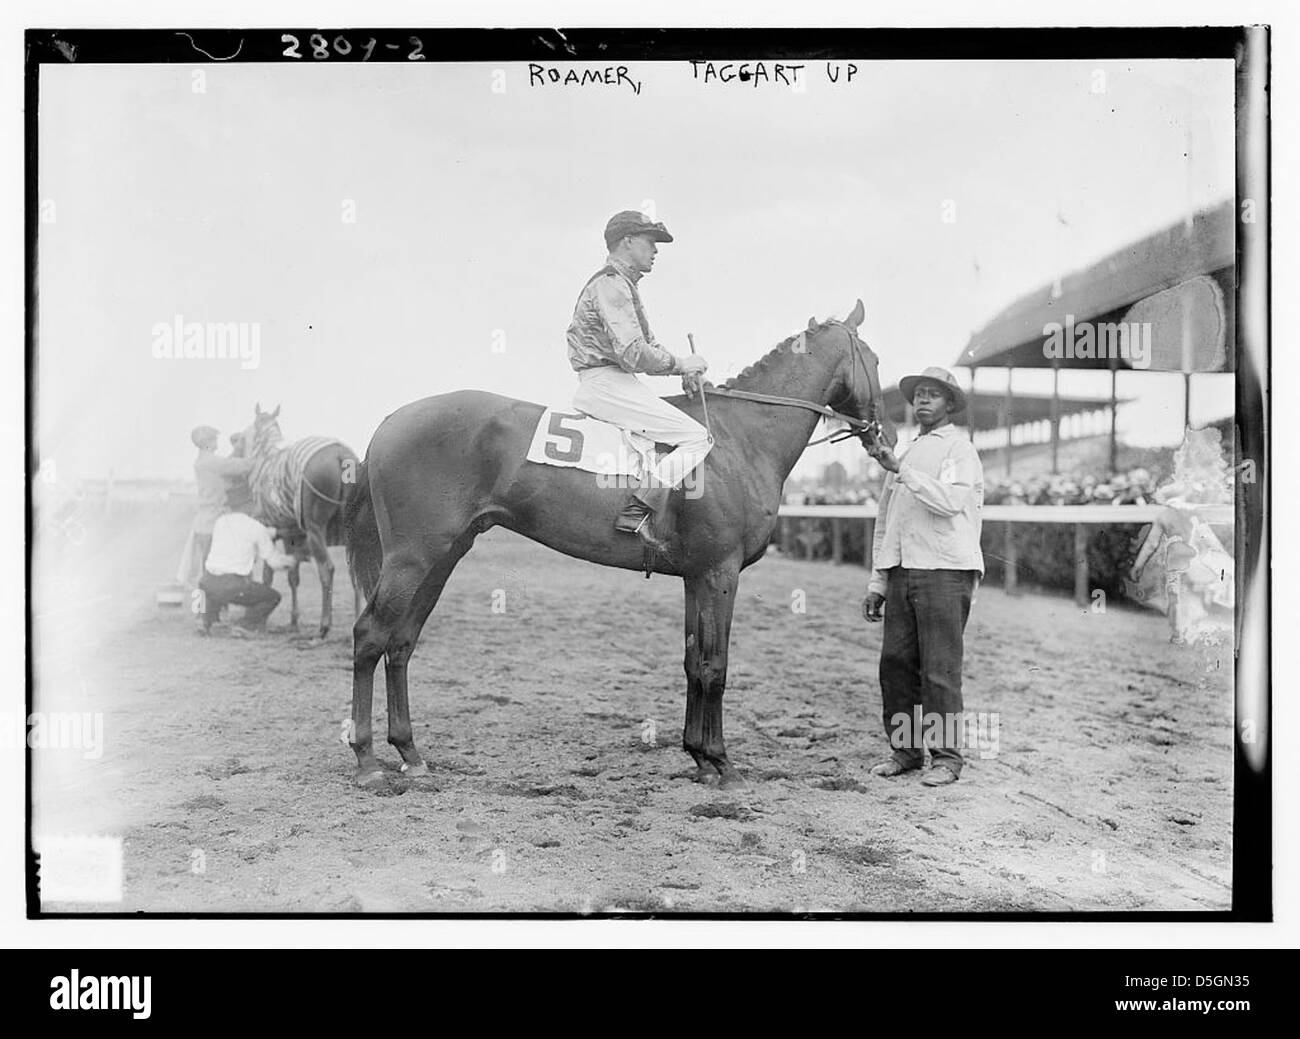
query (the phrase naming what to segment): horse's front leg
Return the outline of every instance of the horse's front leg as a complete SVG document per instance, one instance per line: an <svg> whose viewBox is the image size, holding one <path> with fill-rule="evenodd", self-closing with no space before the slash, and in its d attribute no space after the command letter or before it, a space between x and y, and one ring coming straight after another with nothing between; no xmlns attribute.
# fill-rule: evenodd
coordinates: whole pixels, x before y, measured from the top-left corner
<svg viewBox="0 0 1300 1039"><path fill-rule="evenodd" d="M703 781L715 774L703 755L703 689L700 665L701 656L700 617L695 591L696 580L685 578L685 613L684 636L685 646L683 664L687 685L685 721L683 732L683 749L692 756L697 767L695 781Z"/></svg>
<svg viewBox="0 0 1300 1039"><path fill-rule="evenodd" d="M688 682L687 711L682 743L703 771L706 765L717 771L723 786L742 784L744 780L728 759L723 732L722 701L725 689L730 631L739 572L738 560L729 560L687 580L686 607L686 647L685 666Z"/></svg>

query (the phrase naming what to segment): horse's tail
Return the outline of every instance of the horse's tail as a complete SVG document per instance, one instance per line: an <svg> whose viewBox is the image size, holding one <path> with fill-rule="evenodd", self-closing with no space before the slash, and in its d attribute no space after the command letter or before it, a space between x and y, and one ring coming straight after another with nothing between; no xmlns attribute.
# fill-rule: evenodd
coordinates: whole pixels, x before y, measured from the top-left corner
<svg viewBox="0 0 1300 1039"><path fill-rule="evenodd" d="M345 506L344 525L347 559L353 585L360 590L367 600L371 599L378 584L382 561L382 551L366 466L363 462L358 468L356 482Z"/></svg>

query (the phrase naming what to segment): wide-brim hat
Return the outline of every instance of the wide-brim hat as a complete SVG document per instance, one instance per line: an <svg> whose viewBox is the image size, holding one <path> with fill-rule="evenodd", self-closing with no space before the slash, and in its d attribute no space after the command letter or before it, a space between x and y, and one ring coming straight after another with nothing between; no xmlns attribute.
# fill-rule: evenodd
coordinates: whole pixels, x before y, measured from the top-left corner
<svg viewBox="0 0 1300 1039"><path fill-rule="evenodd" d="M607 247L612 247L614 243L629 235L645 235L658 242L673 242L673 236L668 232L663 223L652 221L639 211L621 211L609 219L604 232L604 239Z"/></svg>
<svg viewBox="0 0 1300 1039"><path fill-rule="evenodd" d="M967 406L966 394L949 371L932 365L918 375L905 376L900 381L900 390L905 400L911 404L917 384L923 380L930 380L941 385L949 397L953 405L952 416L957 416L964 412Z"/></svg>

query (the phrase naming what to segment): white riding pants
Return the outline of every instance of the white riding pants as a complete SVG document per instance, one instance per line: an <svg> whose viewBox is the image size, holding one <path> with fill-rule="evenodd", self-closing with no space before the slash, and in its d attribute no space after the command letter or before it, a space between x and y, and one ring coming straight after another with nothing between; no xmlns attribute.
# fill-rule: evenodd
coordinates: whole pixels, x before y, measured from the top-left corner
<svg viewBox="0 0 1300 1039"><path fill-rule="evenodd" d="M658 481L670 487L677 487L705 457L712 447L706 429L692 418L654 394L650 388L633 374L612 365L581 370L579 374L580 384L573 401L574 407L591 416L617 425L650 441L674 445L676 449L651 466L651 473Z"/></svg>

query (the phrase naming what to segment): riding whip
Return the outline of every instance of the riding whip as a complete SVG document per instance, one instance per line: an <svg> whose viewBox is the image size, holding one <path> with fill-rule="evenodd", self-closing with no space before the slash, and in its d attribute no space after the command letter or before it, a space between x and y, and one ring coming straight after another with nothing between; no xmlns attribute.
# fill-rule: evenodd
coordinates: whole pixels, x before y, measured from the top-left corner
<svg viewBox="0 0 1300 1039"><path fill-rule="evenodd" d="M700 394L703 411L704 422L710 443L714 443L714 440L708 416L707 403L707 395L703 383L703 374L699 373L696 377L696 385ZM696 349L693 334L688 332L687 336L692 355L696 355Z"/></svg>

